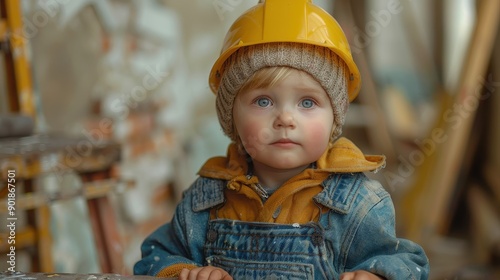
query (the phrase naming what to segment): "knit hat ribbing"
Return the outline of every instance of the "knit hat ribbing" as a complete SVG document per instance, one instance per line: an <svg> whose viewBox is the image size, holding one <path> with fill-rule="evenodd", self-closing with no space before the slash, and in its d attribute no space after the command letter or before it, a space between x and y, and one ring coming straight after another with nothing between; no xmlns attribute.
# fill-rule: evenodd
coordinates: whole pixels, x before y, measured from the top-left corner
<svg viewBox="0 0 500 280"><path fill-rule="evenodd" d="M234 131L232 110L236 95L244 83L256 72L264 67L284 66L294 68L308 73L319 82L330 98L333 110L335 127L331 140L336 139L341 133L349 103L347 91L347 77L348 69L345 63L335 54L330 50L324 47L307 44L295 43L267 43L245 47L239 49L228 58L223 67L223 74L216 98L216 108L219 121L224 132L231 140L236 141L237 136Z"/></svg>

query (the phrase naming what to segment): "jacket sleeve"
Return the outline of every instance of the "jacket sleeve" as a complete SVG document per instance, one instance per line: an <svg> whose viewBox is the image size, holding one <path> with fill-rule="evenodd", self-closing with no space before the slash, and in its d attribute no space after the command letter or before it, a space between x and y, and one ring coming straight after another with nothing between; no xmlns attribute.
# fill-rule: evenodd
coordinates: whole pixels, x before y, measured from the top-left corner
<svg viewBox="0 0 500 280"><path fill-rule="evenodd" d="M192 211L191 203L192 199L192 191L188 190L177 207L171 222L161 226L144 240L141 247L142 259L135 264L134 269L134 274L139 275L148 275L166 277L174 277L178 275L183 268L192 268L203 265L203 241L205 240L206 226L206 221L208 218L208 212L200 212L196 213Z"/></svg>
<svg viewBox="0 0 500 280"><path fill-rule="evenodd" d="M409 240L397 238L395 232L395 215L393 203L389 195L386 195L379 201L370 208L360 212L365 214L355 230L353 229L354 234L352 239L349 243L345 266L345 271L365 270L384 277L387 279L412 279L424 280L428 279L429 267L428 259L422 247L415 243Z"/></svg>

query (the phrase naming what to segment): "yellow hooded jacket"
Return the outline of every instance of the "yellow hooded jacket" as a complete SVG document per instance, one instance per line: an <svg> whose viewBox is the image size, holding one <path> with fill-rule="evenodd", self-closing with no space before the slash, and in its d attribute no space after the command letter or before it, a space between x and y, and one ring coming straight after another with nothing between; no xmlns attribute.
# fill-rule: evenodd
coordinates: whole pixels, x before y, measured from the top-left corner
<svg viewBox="0 0 500 280"><path fill-rule="evenodd" d="M215 157L208 160L199 171L199 176L217 179L227 180L227 187L225 191L225 202L222 206L211 211L211 218L217 218L247 221L289 224L316 221L323 208L315 203L313 198L323 190L322 182L328 178L332 173L351 173L369 171L376 171L385 166L385 156L366 156L349 140L345 138L340 138L329 147L316 163L316 168L308 168L299 174L291 178L276 190L267 200L263 200L258 193L258 178L254 176L248 176L248 166L245 156L239 153L235 144L229 145L227 157Z"/></svg>

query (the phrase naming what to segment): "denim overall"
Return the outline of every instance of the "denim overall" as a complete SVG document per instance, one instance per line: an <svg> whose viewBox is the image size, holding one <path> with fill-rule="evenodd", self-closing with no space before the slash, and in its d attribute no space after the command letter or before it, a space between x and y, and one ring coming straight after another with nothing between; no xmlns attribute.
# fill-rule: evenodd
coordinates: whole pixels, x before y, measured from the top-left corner
<svg viewBox="0 0 500 280"><path fill-rule="evenodd" d="M327 252L324 240L324 231L317 223L311 223L300 225L280 225L265 223L256 223L222 220L211 220L208 226L208 231L204 249L208 264L223 268L235 279L315 279L315 275L322 279L328 279L327 275L333 275L330 267L326 266Z"/></svg>
<svg viewBox="0 0 500 280"><path fill-rule="evenodd" d="M200 177L184 194L184 198L178 206L172 221L162 226L144 241L141 248L142 258L134 267L134 274L156 275L162 271L180 264L188 264L198 266L212 265L226 269L234 279L338 279L344 271L366 270L389 279L427 279L429 271L428 259L420 246L408 240L397 238L394 231L394 208L389 195L378 182L369 179L361 173L352 174L334 174L324 182L324 190L314 198L314 202L330 209L319 216L318 221L300 224L283 224L256 222L248 222L218 218L210 219L209 211L224 204L226 181Z"/></svg>

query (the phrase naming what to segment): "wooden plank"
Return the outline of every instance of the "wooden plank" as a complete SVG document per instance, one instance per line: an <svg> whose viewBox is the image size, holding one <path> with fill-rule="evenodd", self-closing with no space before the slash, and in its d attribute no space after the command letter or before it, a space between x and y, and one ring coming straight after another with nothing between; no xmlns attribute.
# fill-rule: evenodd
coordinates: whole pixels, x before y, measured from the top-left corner
<svg viewBox="0 0 500 280"><path fill-rule="evenodd" d="M463 161L478 103L481 98L481 89L484 82L484 78L491 55L500 20L500 1L494 0L483 0L480 5L474 34L470 44L467 59L464 65L460 86L454 97L453 102L438 115L442 125L435 128L442 130L441 139L447 139L440 143L434 143L437 147L435 153L422 165L413 188L420 192L409 192L405 197L403 203L406 209L403 214L406 223L405 236L418 242L422 242L431 235L444 233L447 229L443 226L450 217L449 209L451 201Z"/></svg>
<svg viewBox="0 0 500 280"><path fill-rule="evenodd" d="M487 147L487 151L486 160L487 164L491 166L491 168L496 168L498 177L498 171L500 171L500 122L500 72L500 30L497 36L496 47L493 55L492 64L492 75L487 77L491 87L488 88L488 92L492 96L487 100L490 107L491 115L489 119ZM498 184L497 188L500 188Z"/></svg>
<svg viewBox="0 0 500 280"><path fill-rule="evenodd" d="M27 55L27 39L23 32L23 26L21 6L21 1L15 0L5 0L5 12L9 35L10 50L10 54L13 64L13 76L15 83L15 94L17 98L18 110L22 113L31 117L36 121L36 112L31 79L31 72Z"/></svg>
<svg viewBox="0 0 500 280"><path fill-rule="evenodd" d="M497 204L498 205L500 205L500 174L498 173L499 169L497 167L490 165L486 165L483 170L483 175L487 183L487 185L492 192L494 197Z"/></svg>
<svg viewBox="0 0 500 280"><path fill-rule="evenodd" d="M102 229L98 204L96 200L88 200L87 204L89 215L89 220L91 224L93 235L95 245L101 271L105 272L112 272L111 261L107 253L107 249L104 236Z"/></svg>
<svg viewBox="0 0 500 280"><path fill-rule="evenodd" d="M105 197L89 200L87 202L89 211L89 215L93 233L94 240L96 247L101 271L105 273L110 273L115 272L119 273L124 271L125 269L123 261L123 241L119 232L118 226L116 222L116 217L109 198Z"/></svg>
<svg viewBox="0 0 500 280"><path fill-rule="evenodd" d="M6 20L2 19L0 19L0 42L4 42L7 36L7 24Z"/></svg>
<svg viewBox="0 0 500 280"><path fill-rule="evenodd" d="M370 113L364 116L366 119L373 117L368 123L372 122L376 124L366 127L370 143L378 152L383 153L386 157L388 162L393 162L397 160L396 151L393 140L389 131L388 125L385 119L385 115L381 108L381 106L377 94L377 90L370 71L366 57L363 51L358 54L354 53L353 55L358 65L360 72L360 74L363 78L363 88L358 98L359 102L367 107L370 107Z"/></svg>
<svg viewBox="0 0 500 280"><path fill-rule="evenodd" d="M28 179L50 173L57 173L61 176L67 172L75 172L82 173L108 169L121 159L121 146L117 143L113 141L103 140L97 140L87 137L74 137L66 135L48 134L37 134L27 137L18 137L14 138L0 139L0 178L4 180L8 170L16 170L16 179ZM52 157L57 157L58 162L49 167L42 168L41 162L45 160L48 155Z"/></svg>
<svg viewBox="0 0 500 280"><path fill-rule="evenodd" d="M71 192L61 192L49 194L32 192L24 194L19 194L16 200L16 210L29 210L38 208L54 202L71 199L78 197L82 197L88 200L103 197L113 191L117 191L118 185L122 186L118 180L114 179L109 179L105 180L95 181L85 183L82 188ZM7 199L2 199L0 210L0 214L7 213ZM133 187L133 183L129 181L127 182L122 182L126 189Z"/></svg>
<svg viewBox="0 0 500 280"><path fill-rule="evenodd" d="M36 232L37 252L40 271L38 272L54 272L55 270L52 254L52 236L50 228L51 221L51 217L49 205L38 208L35 212L36 218Z"/></svg>
<svg viewBox="0 0 500 280"><path fill-rule="evenodd" d="M16 232L16 237L15 241L16 249L22 249L35 245L35 231L33 227L30 226ZM8 248L11 246L8 243L8 237L7 233L2 233L0 236L0 252L8 252Z"/></svg>
<svg viewBox="0 0 500 280"><path fill-rule="evenodd" d="M468 189L467 202L471 217L471 233L473 237L473 246L475 253L475 261L479 263L489 263L492 255L500 255L500 216L492 200L489 196L479 185L475 184Z"/></svg>
<svg viewBox="0 0 500 280"><path fill-rule="evenodd" d="M120 235L114 208L113 207L110 198L107 196L97 196L91 199L87 199L87 204L89 212L90 221L92 226L93 235L97 250L101 271L107 273L113 272L118 273L122 272L125 270L123 262L123 243L122 236ZM100 172L93 174L85 174L81 175L81 179L86 185L94 181L91 181L97 179L104 180L101 176L110 176L109 172ZM90 191L88 194L93 195Z"/></svg>
<svg viewBox="0 0 500 280"><path fill-rule="evenodd" d="M124 262L123 255L123 250L124 244L123 239L119 231L119 227L117 222L117 218L109 197L102 197L96 198L99 214L99 221L105 243L103 248L97 248L101 250L104 249L109 258L111 270L109 271L102 271L105 272L110 272L121 273L125 272Z"/></svg>

